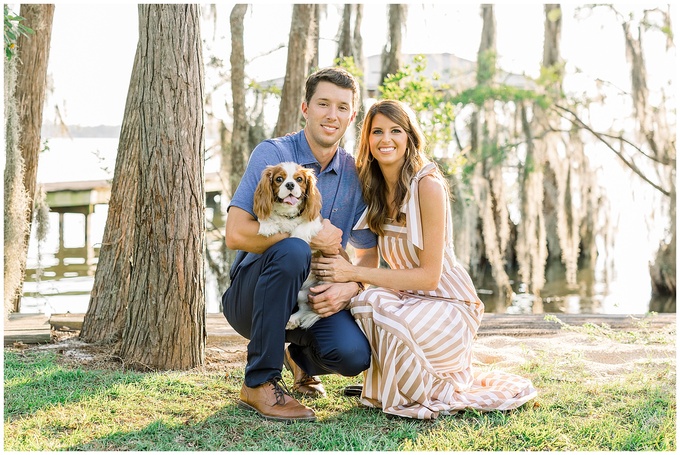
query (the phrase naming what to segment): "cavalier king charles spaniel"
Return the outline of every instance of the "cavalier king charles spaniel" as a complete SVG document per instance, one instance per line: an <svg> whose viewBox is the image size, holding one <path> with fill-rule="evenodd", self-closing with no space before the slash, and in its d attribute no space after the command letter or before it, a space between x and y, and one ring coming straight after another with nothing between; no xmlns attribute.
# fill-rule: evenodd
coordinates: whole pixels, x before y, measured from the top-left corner
<svg viewBox="0 0 680 455"><path fill-rule="evenodd" d="M320 213L322 203L321 195L316 186L316 178L313 170L305 168L294 162L284 162L277 165L267 166L262 173L261 178L254 194L254 211L260 224L258 234L268 237L274 234L286 232L292 236L300 238L308 243L322 229L322 219ZM311 273L304 283L298 294L298 311L292 314L286 326L286 331L299 327L306 329L314 324L321 317L311 309L308 303L309 288L319 283Z"/></svg>

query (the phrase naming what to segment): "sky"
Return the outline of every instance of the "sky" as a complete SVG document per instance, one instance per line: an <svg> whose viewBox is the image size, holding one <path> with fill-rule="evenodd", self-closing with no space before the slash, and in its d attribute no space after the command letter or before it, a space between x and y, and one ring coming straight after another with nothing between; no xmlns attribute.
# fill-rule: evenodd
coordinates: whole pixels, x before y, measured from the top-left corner
<svg viewBox="0 0 680 455"><path fill-rule="evenodd" d="M86 4L56 3L48 71L53 89L46 106L45 121L53 120L56 105L67 124L94 125L117 125L121 123L137 40L137 5L131 3L109 4L98 2ZM425 4L410 3L403 53L430 53L449 52L466 59L475 60L481 31L479 4L466 2L458 3L429 2ZM566 4L564 10L562 52L571 65L622 87L629 85L627 72L621 67L625 61L620 29L612 21L607 24L594 20L577 24L572 18L574 5ZM499 63L503 70L537 76L542 55L543 25L542 4L496 2ZM290 4L273 5L256 2L245 18L247 59L265 54L278 44L285 44L290 23ZM362 30L366 56L380 54L387 37L384 3L366 2ZM284 76L286 51L282 49L267 57L255 58L246 72L260 81ZM329 4L327 17L322 23L321 65L331 65L335 47L332 41L337 31L337 7ZM229 37L228 18L232 3L218 7L218 18L221 22L216 38ZM212 25L206 22L202 31L203 39L213 39ZM228 64L228 40L224 39L221 55Z"/></svg>

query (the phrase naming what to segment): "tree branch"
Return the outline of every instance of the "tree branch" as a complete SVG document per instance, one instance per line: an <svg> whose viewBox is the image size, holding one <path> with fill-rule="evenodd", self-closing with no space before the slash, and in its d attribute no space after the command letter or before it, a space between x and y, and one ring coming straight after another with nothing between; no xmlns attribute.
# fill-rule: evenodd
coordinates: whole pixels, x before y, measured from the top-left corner
<svg viewBox="0 0 680 455"><path fill-rule="evenodd" d="M670 192L648 178L636 165L633 161L625 156L620 152L611 144L606 140L609 138L615 138L633 147L647 157L653 159L642 152L642 150L622 137L613 137L609 135L595 131L591 127L581 120L577 114L569 109L556 104L555 107L561 117L571 122L584 129L592 134L619 157L623 162L627 166L636 174L655 189L668 197L670 196ZM563 112L569 113L573 118L573 120L563 115Z"/></svg>

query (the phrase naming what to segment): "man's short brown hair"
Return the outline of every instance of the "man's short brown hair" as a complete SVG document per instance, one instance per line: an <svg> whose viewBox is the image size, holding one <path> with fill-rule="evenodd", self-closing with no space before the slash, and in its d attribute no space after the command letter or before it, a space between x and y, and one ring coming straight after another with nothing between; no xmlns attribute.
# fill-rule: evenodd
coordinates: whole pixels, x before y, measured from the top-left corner
<svg viewBox="0 0 680 455"><path fill-rule="evenodd" d="M351 89L353 93L353 109L358 111L359 97L359 85L354 76L345 69L341 67L326 67L318 70L308 77L305 86L305 101L308 105L316 90L319 83L323 81L329 82L341 88Z"/></svg>

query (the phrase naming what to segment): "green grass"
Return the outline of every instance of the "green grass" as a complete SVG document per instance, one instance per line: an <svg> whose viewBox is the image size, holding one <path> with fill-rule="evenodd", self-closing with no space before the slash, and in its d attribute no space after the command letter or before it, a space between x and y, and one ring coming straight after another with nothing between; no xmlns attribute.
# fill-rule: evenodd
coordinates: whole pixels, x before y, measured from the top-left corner
<svg viewBox="0 0 680 455"><path fill-rule="evenodd" d="M556 358L552 352L545 352L511 371L531 378L539 392L539 397L514 411L482 413L470 410L428 421L422 421L389 417L378 410L361 406L356 398L344 397L340 392L345 385L360 382L360 378L323 377L329 397L315 400L300 399L317 410L318 422L288 424L263 420L253 413L239 409L236 405L243 375L242 367L225 373L185 372L141 373L126 371L80 369L60 363L59 354L28 350L21 352L5 349L4 357L4 451L108 450L163 451L346 451L436 451L676 451L675 364L671 362L651 365L609 381L598 381L583 368L578 358ZM287 371L283 376L290 385L291 377Z"/></svg>

